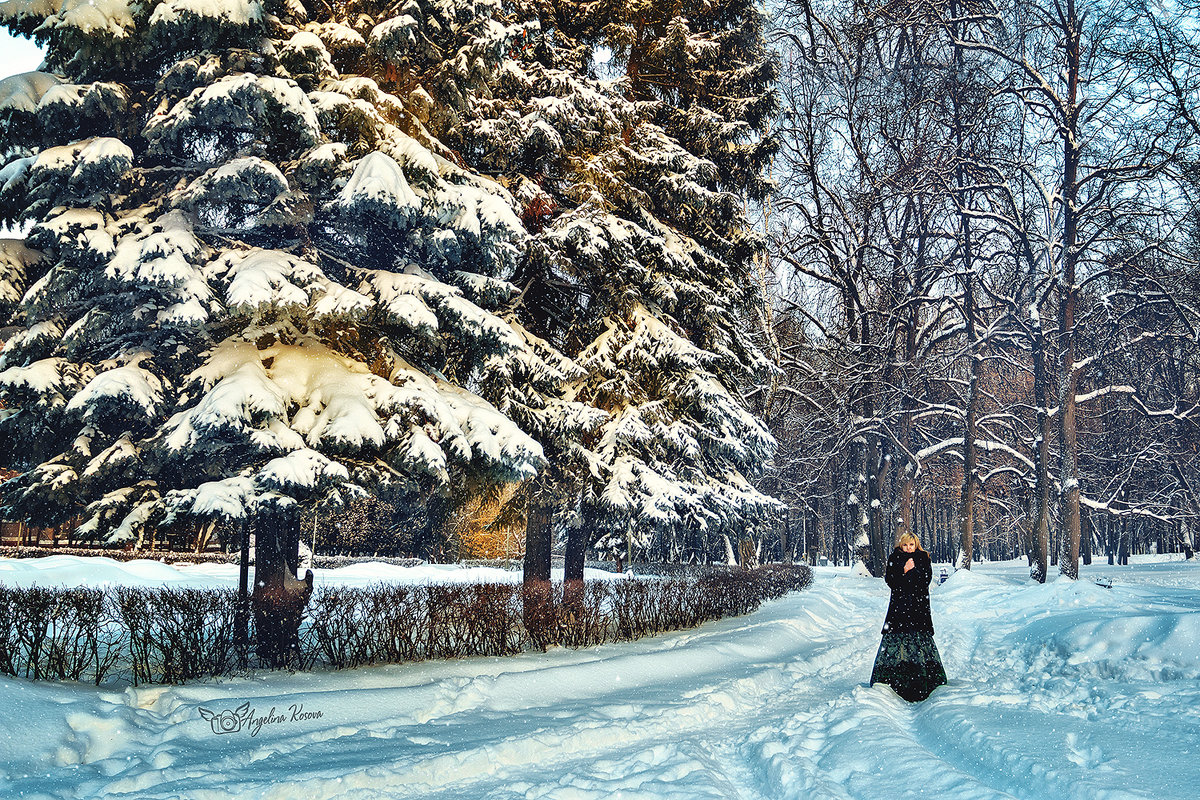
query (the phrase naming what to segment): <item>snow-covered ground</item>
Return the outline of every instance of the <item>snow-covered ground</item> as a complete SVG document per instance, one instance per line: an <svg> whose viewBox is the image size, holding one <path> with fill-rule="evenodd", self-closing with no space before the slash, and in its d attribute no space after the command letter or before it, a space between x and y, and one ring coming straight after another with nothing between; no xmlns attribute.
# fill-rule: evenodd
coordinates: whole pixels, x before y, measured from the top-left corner
<svg viewBox="0 0 1200 800"><path fill-rule="evenodd" d="M12 586L165 586L194 588L237 587L239 580L239 568L236 564L208 563L170 565L154 560L137 560L122 562L103 557L51 556L31 559L0 559L0 583ZM430 564L413 567L399 567L380 562L368 562L332 569L313 569L315 585L333 584L360 586L382 583L416 583L521 582L521 571L496 568ZM585 570L585 579L620 580L624 575L589 568ZM562 569L552 571L552 578L562 579Z"/></svg>
<svg viewBox="0 0 1200 800"><path fill-rule="evenodd" d="M380 798L555 798L563 800L654 798L1120 798L1194 798L1200 785L1200 565L1163 558L1123 567L1092 566L1078 583L1028 584L1022 563L984 564L933 589L934 620L950 683L919 705L907 705L884 687L866 686L887 601L884 584L834 568L818 569L813 588L767 604L755 614L627 644L499 658L411 664L323 674L268 674L216 683L120 690L0 679L0 798L247 798L373 800ZM138 564L106 566L112 580L225 582L235 574L213 566L166 568ZM85 577L76 564L0 561L0 582L30 582L35 571L79 583ZM371 566L320 575L321 580L413 580L392 568ZM1111 576L1111 590L1091 582Z"/></svg>

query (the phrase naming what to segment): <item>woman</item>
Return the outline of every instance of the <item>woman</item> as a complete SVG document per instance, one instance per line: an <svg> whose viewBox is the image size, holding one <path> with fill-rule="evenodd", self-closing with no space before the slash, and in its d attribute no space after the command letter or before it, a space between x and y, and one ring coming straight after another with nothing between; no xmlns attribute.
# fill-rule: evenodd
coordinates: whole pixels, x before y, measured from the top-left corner
<svg viewBox="0 0 1200 800"><path fill-rule="evenodd" d="M933 637L934 632L930 610L929 585L932 580L931 557L921 548L918 536L906 532L888 559L885 579L892 591L891 600L882 631L882 639L871 677L871 684L887 683L905 700L913 702L925 699L936 687L946 683L946 676Z"/></svg>

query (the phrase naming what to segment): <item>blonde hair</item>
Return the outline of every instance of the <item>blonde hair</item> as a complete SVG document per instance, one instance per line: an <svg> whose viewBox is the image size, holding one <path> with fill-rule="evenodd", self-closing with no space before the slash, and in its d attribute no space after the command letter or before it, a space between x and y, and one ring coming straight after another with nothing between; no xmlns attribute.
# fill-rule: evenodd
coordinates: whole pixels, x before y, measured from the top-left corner
<svg viewBox="0 0 1200 800"><path fill-rule="evenodd" d="M924 551L919 538L915 533L910 532L906 532L899 537L896 546L901 547L905 544L911 542L915 545L918 550Z"/></svg>

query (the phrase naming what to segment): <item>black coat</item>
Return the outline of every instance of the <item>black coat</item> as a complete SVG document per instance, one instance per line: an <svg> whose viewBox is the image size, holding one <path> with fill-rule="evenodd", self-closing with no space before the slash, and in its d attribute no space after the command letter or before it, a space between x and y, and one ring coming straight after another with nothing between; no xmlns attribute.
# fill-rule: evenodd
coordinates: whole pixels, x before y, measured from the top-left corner
<svg viewBox="0 0 1200 800"><path fill-rule="evenodd" d="M929 554L919 549L910 554L897 547L888 558L885 579L892 591L891 598L882 633L934 633L930 609L929 586L932 580L932 567ZM905 573L902 567L910 557L914 560L914 568Z"/></svg>

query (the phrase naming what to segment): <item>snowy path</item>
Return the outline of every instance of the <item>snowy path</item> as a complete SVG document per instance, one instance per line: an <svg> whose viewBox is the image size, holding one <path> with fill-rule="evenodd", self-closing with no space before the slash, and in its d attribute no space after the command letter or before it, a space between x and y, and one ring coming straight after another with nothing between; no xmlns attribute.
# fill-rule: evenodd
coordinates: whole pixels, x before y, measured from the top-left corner
<svg viewBox="0 0 1200 800"><path fill-rule="evenodd" d="M910 707L885 688L865 686L888 596L883 583L822 569L813 588L769 604L753 615L629 644L517 657L417 664L321 675L273 675L214 684L115 691L0 680L0 798L250 798L368 800L375 798L557 798L744 798L1192 798L1200 773L1200 568L1179 563L1119 571L1111 591L1089 583L1025 586L1018 566L957 575L932 594L937 637L951 681L924 703ZM197 710L232 711L247 701L264 724L217 736Z"/></svg>

